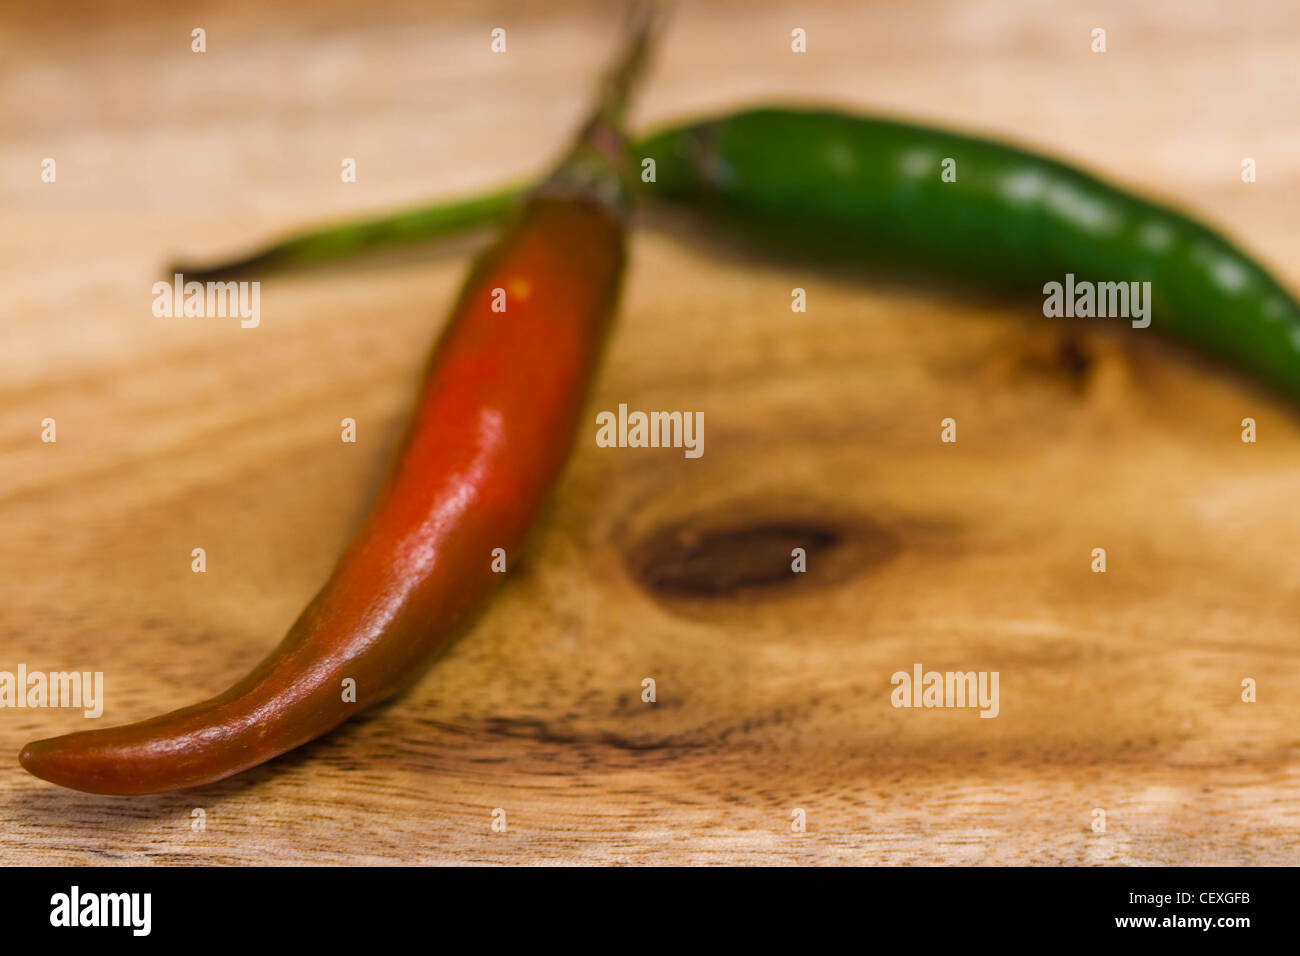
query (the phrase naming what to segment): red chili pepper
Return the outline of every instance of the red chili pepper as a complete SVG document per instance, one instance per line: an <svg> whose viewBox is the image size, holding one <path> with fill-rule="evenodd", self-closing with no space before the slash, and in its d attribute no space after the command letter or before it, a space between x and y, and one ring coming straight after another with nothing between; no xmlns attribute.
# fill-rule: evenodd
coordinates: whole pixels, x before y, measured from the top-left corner
<svg viewBox="0 0 1300 956"><path fill-rule="evenodd" d="M29 772L57 784L94 793L141 794L189 787L220 780L297 747L401 689L444 647L502 576L492 570L493 549L518 547L564 464L611 317L625 259L622 106L647 44L644 22L618 69L612 74L596 115L551 179L523 205L496 243L477 261L430 362L417 408L391 474L368 520L341 558L329 579L277 648L242 681L208 701L139 723L36 741L24 747L19 760ZM345 698L344 680L355 680L355 703Z"/></svg>

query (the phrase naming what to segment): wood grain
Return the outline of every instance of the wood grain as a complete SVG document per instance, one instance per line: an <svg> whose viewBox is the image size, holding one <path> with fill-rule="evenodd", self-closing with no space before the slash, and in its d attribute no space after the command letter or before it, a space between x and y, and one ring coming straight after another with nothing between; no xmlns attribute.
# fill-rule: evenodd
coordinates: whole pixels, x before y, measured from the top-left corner
<svg viewBox="0 0 1300 956"><path fill-rule="evenodd" d="M586 434L527 555L473 630L406 696L271 764L200 791L127 800L61 791L0 760L0 861L8 863L1298 863L1300 856L1297 762L1300 432L1294 410L1223 370L1113 324L1050 324L1029 304L977 300L957 289L896 285L761 256L688 218L653 213L640 219L619 325L590 407L703 410L706 453L602 449ZM221 690L272 646L320 583L364 513L403 420L420 367L479 237L264 281L261 326L152 318L150 284L172 254L217 255L302 224L481 188L539 170L567 137L613 38L614 12L594 4L216 6L185 14L143 2L108 15L74 5L59 15L13 12L3 43L0 295L6 345L0 357L0 668L104 670L108 696L103 725L146 717ZM975 3L680 4L636 117L639 124L757 100L823 101L977 128L1066 155L1223 224L1300 289L1298 76L1300 24L1280 3ZM890 707L890 674L912 666L1000 671L1001 715ZM0 710L0 750L90 723L70 710ZM766 573L799 538L810 543L805 577ZM508 27L509 55L486 52L494 25ZM1092 26L1108 28L1109 53L1087 51ZM792 27L809 30L809 54L788 52ZM359 444L338 441L341 418L359 421ZM358 158L359 182L338 182L343 156ZM208 29L208 54L188 52L194 25ZM1259 182L1240 183L1240 157L1257 158ZM808 289L808 313L789 312L793 286ZM190 573L191 548L207 548L208 573ZM1108 549L1108 573L1089 572L1092 548ZM958 419L958 443L938 442L945 416ZM38 440L45 416L58 419L58 444ZM57 158L58 183L39 182L44 156ZM1259 443L1239 441L1245 416L1259 421ZM1258 681L1258 703L1239 700L1245 677ZM657 681L657 703L640 701L643 678ZM792 809L807 811L807 833L791 832ZM1091 831L1093 808L1107 810L1107 833ZM506 833L489 829L496 807L507 811Z"/></svg>

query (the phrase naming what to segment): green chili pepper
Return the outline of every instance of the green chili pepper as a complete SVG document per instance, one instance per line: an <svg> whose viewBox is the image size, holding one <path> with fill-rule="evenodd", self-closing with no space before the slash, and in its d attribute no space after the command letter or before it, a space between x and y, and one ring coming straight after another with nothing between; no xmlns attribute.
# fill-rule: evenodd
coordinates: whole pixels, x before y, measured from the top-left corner
<svg viewBox="0 0 1300 956"><path fill-rule="evenodd" d="M742 227L747 237L878 268L971 280L992 288L1046 295L1048 283L1150 283L1149 314L1153 328L1240 365L1300 400L1300 306L1269 272L1213 230L1169 208L1139 198L1066 164L997 142L933 128L830 111L763 108L667 129L633 144L630 156L655 159L655 181L640 184L648 198L682 202L719 213ZM502 192L474 203L440 206L298 238L247 260L261 263L306 262L358 250L383 240L427 238L496 219L512 203L512 193Z"/></svg>
<svg viewBox="0 0 1300 956"><path fill-rule="evenodd" d="M1300 398L1300 306L1265 269L1210 229L1173 210L1142 200L1070 166L1000 143L914 125L829 112L761 109L666 131L637 144L633 155L656 157L655 195L713 206L746 227L747 234L905 270L972 278L1001 289L1044 294L1049 282L1150 282L1151 326L1243 366L1295 398Z"/></svg>

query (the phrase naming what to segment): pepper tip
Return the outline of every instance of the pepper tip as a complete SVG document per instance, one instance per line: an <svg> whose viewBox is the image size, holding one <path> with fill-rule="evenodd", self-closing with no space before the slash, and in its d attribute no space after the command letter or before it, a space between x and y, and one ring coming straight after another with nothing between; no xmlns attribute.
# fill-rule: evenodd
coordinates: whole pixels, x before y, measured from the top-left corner
<svg viewBox="0 0 1300 956"><path fill-rule="evenodd" d="M40 770L39 751L35 743L28 743L21 750L18 756L18 760L21 766L29 772L39 777L42 776Z"/></svg>
<svg viewBox="0 0 1300 956"><path fill-rule="evenodd" d="M57 768L51 765L52 751L44 745L50 741L44 740L39 740L27 743L21 750L18 756L19 763L28 772L34 776L51 783L66 785L57 779Z"/></svg>

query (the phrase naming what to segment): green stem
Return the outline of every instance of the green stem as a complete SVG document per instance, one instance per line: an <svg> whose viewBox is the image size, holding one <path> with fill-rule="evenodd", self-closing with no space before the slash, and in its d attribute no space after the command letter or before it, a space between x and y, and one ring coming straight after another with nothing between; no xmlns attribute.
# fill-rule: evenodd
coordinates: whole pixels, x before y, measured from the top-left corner
<svg viewBox="0 0 1300 956"><path fill-rule="evenodd" d="M523 185L455 201L445 201L387 215L298 233L242 258L202 265L176 264L167 273L180 273L188 279L203 281L317 264L375 249L449 236L501 220L517 201L536 187ZM651 41L661 22L662 11L650 0L634 0L626 10L625 47L604 79L596 111L580 135L573 151L543 183L543 187L581 187L621 204L624 190L625 139L621 132L629 94L640 79Z"/></svg>
<svg viewBox="0 0 1300 956"><path fill-rule="evenodd" d="M500 220L526 191L527 187L511 187L466 199L436 203L383 216L302 232L241 258L204 265L175 264L167 270L197 281L311 265L347 257L363 251L453 235Z"/></svg>

